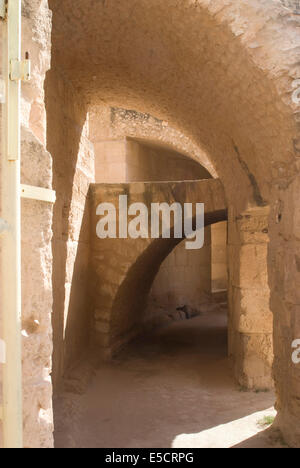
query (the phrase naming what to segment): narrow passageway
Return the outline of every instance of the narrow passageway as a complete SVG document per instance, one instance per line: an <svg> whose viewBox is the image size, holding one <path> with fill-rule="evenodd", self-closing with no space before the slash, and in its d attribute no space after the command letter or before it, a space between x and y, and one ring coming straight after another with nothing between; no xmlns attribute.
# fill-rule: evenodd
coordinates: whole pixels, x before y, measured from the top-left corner
<svg viewBox="0 0 300 468"><path fill-rule="evenodd" d="M152 448L185 447L193 447L198 439L193 436L209 429L241 419L240 428L244 432L243 418L254 415L247 423L250 431L245 433L250 445L266 447L281 444L274 435L270 436L264 434L257 439L256 435L261 429L258 423L264 414L258 416L253 413L266 410L266 414L273 414L271 408L275 400L273 392L246 392L235 383L227 356L227 312L224 306L216 305L210 307L199 316L189 320L180 321L138 339L111 362L103 364L98 368L85 393L81 395L66 393L55 401L56 419L56 447ZM246 440L240 446L248 446Z"/></svg>

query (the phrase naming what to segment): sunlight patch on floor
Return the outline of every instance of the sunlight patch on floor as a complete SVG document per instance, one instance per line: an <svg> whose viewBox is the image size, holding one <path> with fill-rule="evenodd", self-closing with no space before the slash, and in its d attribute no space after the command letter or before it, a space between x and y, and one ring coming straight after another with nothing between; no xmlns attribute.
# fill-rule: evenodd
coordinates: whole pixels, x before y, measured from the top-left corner
<svg viewBox="0 0 300 468"><path fill-rule="evenodd" d="M263 422L276 417L276 411L274 408L270 408L263 411L257 412L247 416L213 428L194 434L183 434L176 436L172 444L172 448L231 448L235 446L265 430L268 426L262 424Z"/></svg>

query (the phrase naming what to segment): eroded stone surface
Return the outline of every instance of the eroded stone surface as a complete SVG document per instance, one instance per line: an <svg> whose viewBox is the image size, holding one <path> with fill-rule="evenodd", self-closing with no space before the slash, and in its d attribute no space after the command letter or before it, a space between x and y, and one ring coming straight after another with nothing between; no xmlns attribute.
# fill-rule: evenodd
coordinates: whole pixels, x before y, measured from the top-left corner
<svg viewBox="0 0 300 468"><path fill-rule="evenodd" d="M24 446L34 448L53 448L52 385L51 381L52 355L52 329L51 324L52 302L52 256L51 249L52 227L52 205L44 202L29 200L22 200L22 285L23 389ZM46 117L44 97L44 83L45 75L50 66L50 48L51 16L47 0L24 1L22 5L22 54L28 51L32 60L32 79L22 87L22 112L21 116L22 126L22 159L21 182L27 184L39 187L52 188L52 159L46 148Z"/></svg>
<svg viewBox="0 0 300 468"><path fill-rule="evenodd" d="M269 238L268 231L268 216L269 210L267 207L249 211L237 216L231 209L229 219L229 306L229 330L230 354L233 358L235 367L235 374L241 385L247 388L265 389L273 386L272 374L273 354L273 316L269 306L270 298L270 291L268 283L267 258Z"/></svg>

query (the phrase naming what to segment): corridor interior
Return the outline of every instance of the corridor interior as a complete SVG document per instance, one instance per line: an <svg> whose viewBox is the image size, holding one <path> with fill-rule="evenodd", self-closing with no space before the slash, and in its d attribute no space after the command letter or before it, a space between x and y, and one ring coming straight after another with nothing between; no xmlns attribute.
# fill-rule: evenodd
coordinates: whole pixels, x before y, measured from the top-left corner
<svg viewBox="0 0 300 468"><path fill-rule="evenodd" d="M55 401L55 435L56 447L85 448L192 448L203 447L278 448L283 446L280 436L275 430L269 430L266 421L273 419L275 412L272 407L275 397L273 391L259 392L247 391L236 384L233 378L230 363L227 357L227 337L226 304L213 304L202 311L201 315L190 320L179 321L143 336L136 340L109 363L98 364L90 376L92 364L85 363L75 370L63 393ZM84 384L83 375L88 380Z"/></svg>
<svg viewBox="0 0 300 468"><path fill-rule="evenodd" d="M199 251L187 251L182 241L163 262L151 288L146 309L140 312L143 317L143 332L106 362L91 350L65 373L63 385L54 396L55 438L56 447L108 447L112 448L165 447L183 448L208 446L241 447L262 446L282 447L281 438L274 429L269 430L265 421L274 419L275 411L273 407L275 398L273 390L248 391L236 383L228 353L227 304L227 222L222 222L205 228L205 246ZM184 155L155 143L133 138L107 139L94 139L95 155L95 183L117 183L147 181L175 181L207 179L213 177L203 166ZM222 431L217 428L224 424Z"/></svg>

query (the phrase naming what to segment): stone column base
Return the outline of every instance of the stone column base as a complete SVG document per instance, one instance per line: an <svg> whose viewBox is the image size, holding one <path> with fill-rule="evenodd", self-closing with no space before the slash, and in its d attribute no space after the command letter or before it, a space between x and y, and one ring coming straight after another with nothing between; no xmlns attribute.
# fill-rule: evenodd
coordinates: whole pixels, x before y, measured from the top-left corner
<svg viewBox="0 0 300 468"><path fill-rule="evenodd" d="M236 332L235 337L234 370L236 378L240 385L249 389L266 390L273 388L274 385L272 375L273 349L273 339L272 334L248 334Z"/></svg>

